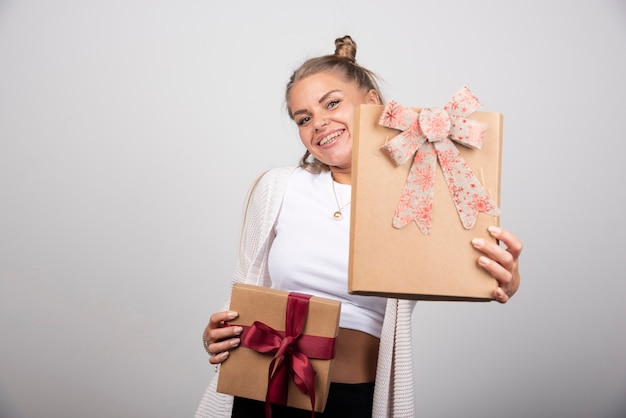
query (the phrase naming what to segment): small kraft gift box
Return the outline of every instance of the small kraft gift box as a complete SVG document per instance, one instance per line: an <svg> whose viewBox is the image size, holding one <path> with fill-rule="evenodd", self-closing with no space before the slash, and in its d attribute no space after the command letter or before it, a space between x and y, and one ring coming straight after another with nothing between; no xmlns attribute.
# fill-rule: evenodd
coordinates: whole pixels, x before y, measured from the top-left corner
<svg viewBox="0 0 626 418"><path fill-rule="evenodd" d="M235 284L232 291L229 310L238 312L239 316L225 326L242 326L244 330L239 347L230 351L229 359L222 364L218 379L217 391L223 393L266 402L266 414L270 404L279 404L312 411L324 411L330 383L330 373L337 339L341 302L325 298L245 284Z"/></svg>
<svg viewBox="0 0 626 418"><path fill-rule="evenodd" d="M419 300L480 301L492 300L497 281L476 263L480 254L471 244L472 238L483 238L487 242L496 242L487 231L488 226L499 226L499 208L502 132L502 113L476 111L481 104L465 86L442 108L408 108L391 101L385 105L362 105L356 110L353 151L350 254L348 289L350 293Z"/></svg>

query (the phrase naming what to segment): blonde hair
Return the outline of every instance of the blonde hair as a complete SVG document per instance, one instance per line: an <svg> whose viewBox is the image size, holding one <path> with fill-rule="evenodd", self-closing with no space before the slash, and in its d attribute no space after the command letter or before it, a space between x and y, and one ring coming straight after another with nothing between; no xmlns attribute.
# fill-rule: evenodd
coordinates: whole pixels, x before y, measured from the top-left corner
<svg viewBox="0 0 626 418"><path fill-rule="evenodd" d="M356 42L349 36L348 35L335 39L335 54L325 55L309 59L302 64L299 68L294 71L287 84L285 95L289 117L293 120L293 115L289 106L289 99L292 88L295 83L304 78L312 75L324 72L333 72L344 77L345 80L354 82L361 89L365 91L376 90L382 102L382 96L377 81L378 78L375 73L366 68L359 65L356 61L356 57L357 47ZM328 166L314 158L310 160L310 154L308 149L300 160L300 166L309 171L315 173L328 170Z"/></svg>

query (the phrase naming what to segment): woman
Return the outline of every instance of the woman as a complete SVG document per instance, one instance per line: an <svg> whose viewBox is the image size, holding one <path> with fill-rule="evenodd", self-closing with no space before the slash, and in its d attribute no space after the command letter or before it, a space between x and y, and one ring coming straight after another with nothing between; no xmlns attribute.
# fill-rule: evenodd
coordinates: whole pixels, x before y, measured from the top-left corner
<svg viewBox="0 0 626 418"><path fill-rule="evenodd" d="M347 276L349 229L349 211L351 175L353 113L360 104L381 104L381 95L374 74L356 63L356 45L348 35L335 41L335 54L310 59L294 72L287 86L286 99L289 115L297 123L300 139L307 150L298 168L277 168L264 174L251 193L241 251L234 276L234 283L242 282L338 299L342 302L339 337L331 378L331 389L323 417L415 417L414 411L410 318L414 305L413 301L347 295ZM478 239L471 242L480 253L477 262L499 282L493 297L503 304L518 290L520 280L518 260L523 245L512 233L493 227L490 234L501 241L508 249ZM235 312L223 311L212 315L205 331L204 342L212 364L218 365L228 359L229 350L238 347L240 329L220 325L237 317ZM236 417L263 416L263 403L215 394L215 378L198 408L197 416ZM274 416L311 416L307 411L274 408Z"/></svg>

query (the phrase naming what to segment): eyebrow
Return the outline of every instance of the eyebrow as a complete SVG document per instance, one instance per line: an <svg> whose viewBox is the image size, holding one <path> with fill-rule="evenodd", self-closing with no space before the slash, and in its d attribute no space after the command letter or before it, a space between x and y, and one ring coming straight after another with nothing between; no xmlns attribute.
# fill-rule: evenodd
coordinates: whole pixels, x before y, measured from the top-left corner
<svg viewBox="0 0 626 418"><path fill-rule="evenodd" d="M326 93L319 99L318 103L320 103L320 104L325 101L328 97L329 96L334 93L342 91L339 89L334 89L336 90L332 90ZM303 109L293 112L292 116L294 117L300 114L304 113L308 113L309 112L305 109Z"/></svg>

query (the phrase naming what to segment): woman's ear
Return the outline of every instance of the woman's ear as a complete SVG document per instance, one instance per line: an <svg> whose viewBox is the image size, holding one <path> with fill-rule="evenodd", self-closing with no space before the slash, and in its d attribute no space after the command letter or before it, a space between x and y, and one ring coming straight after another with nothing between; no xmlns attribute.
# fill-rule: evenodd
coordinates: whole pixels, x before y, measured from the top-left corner
<svg viewBox="0 0 626 418"><path fill-rule="evenodd" d="M367 94L366 97L366 103L369 104L382 104L378 92L374 89L370 89Z"/></svg>

